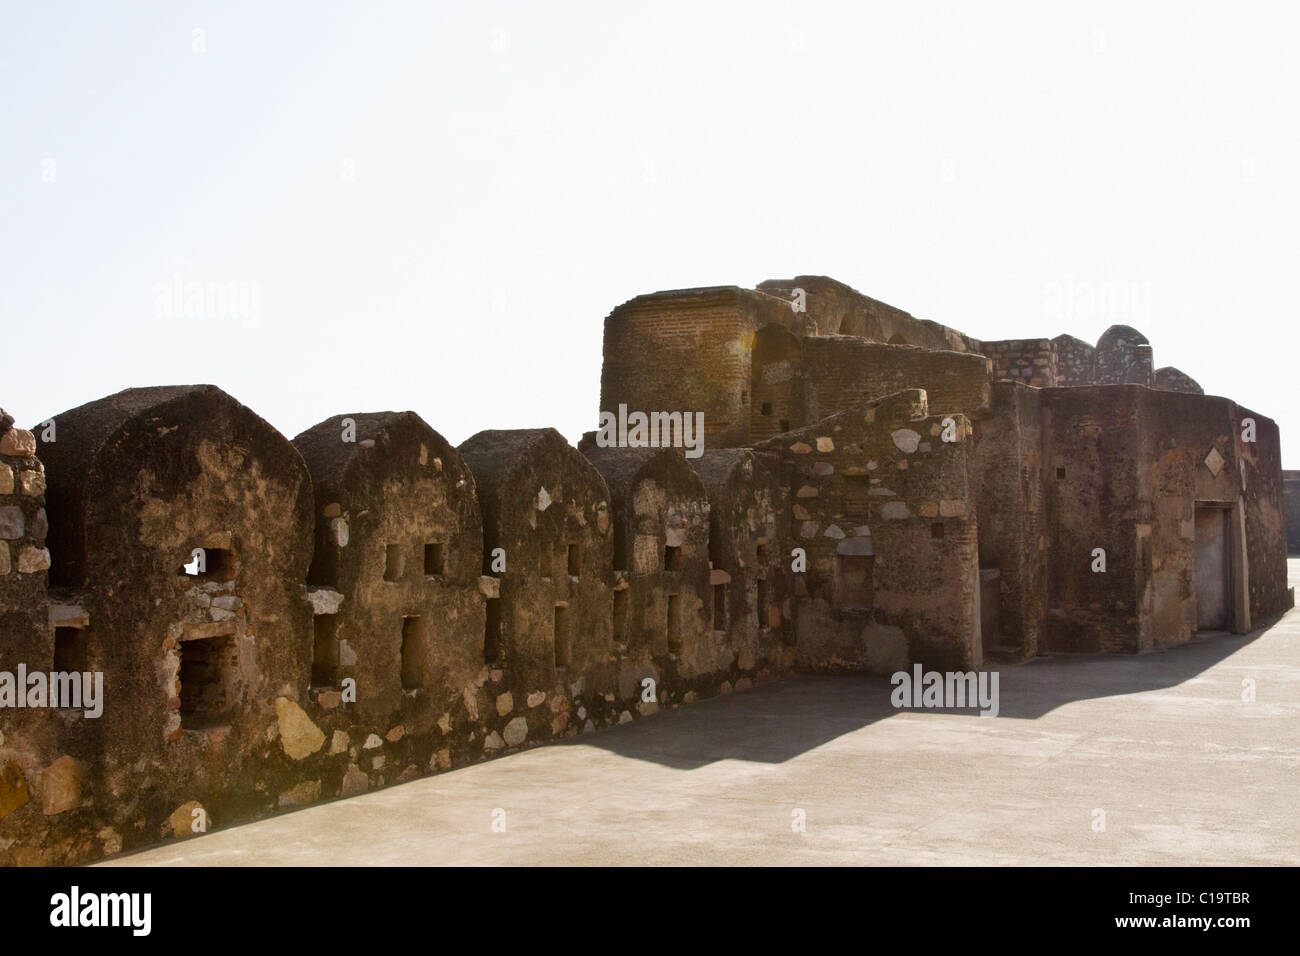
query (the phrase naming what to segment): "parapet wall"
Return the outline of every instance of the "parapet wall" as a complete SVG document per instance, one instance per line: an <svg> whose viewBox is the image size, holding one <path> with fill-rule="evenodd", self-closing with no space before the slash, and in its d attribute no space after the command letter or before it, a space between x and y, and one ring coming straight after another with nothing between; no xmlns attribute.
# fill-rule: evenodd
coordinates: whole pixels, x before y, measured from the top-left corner
<svg viewBox="0 0 1300 956"><path fill-rule="evenodd" d="M844 336L823 336L803 341L804 393L803 421L815 422L853 406L907 389L925 389L932 408L969 414L988 403L989 391L989 360L977 353L964 353L882 344Z"/></svg>
<svg viewBox="0 0 1300 956"><path fill-rule="evenodd" d="M1300 473L1282 473L1277 424L1200 388L1176 369L1152 370L1150 346L1137 330L1113 326L1095 348L1070 337L984 343L882 304L824 277L801 277L751 290L723 287L641 295L606 319L601 411L704 413L703 449L606 447L594 432L575 450L553 428L480 432L456 449L414 412L349 413L324 420L292 441L214 385L130 389L51 418L33 435L0 416L0 865L76 863L457 767L529 746L572 737L797 671L889 673L912 666L958 671L1049 653L1141 653L1214 630L1248 631L1291 605L1284 551L1300 537ZM103 677L96 711L48 698L15 707L16 670Z"/></svg>

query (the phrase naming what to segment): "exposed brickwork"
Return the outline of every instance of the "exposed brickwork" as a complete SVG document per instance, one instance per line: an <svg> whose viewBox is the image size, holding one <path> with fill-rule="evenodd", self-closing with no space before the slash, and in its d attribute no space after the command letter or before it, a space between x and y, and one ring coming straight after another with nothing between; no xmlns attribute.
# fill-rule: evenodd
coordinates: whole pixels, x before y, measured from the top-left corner
<svg viewBox="0 0 1300 956"><path fill-rule="evenodd" d="M988 360L979 354L936 351L912 347L883 345L848 337L819 337L804 340L805 388L804 420L814 422L851 406L910 388L925 388L931 408L937 411L971 413L988 403Z"/></svg>
<svg viewBox="0 0 1300 956"><path fill-rule="evenodd" d="M1057 385L1057 353L1054 343L1049 339L982 341L980 351L992 361L992 376L995 380L1010 379L1035 387L1046 387Z"/></svg>

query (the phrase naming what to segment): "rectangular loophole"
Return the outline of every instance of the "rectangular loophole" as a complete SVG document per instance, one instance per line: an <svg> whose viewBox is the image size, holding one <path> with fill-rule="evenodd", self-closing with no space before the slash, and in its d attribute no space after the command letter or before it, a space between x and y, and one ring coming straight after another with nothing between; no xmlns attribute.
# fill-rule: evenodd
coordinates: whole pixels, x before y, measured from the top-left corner
<svg viewBox="0 0 1300 956"><path fill-rule="evenodd" d="M757 623L760 628L766 628L768 625L768 615L767 611L768 597L767 581L764 579L758 579L756 589L756 609Z"/></svg>
<svg viewBox="0 0 1300 956"><path fill-rule="evenodd" d="M233 633L211 637L184 639L179 643L180 659L180 712L183 729L192 730L229 724L231 714L235 705L238 669L237 650Z"/></svg>
<svg viewBox="0 0 1300 956"><path fill-rule="evenodd" d="M237 563L233 552L229 549L211 548L196 548L191 553L189 563L181 567L181 574L199 580L222 581L231 581L235 579L237 568Z"/></svg>
<svg viewBox="0 0 1300 956"><path fill-rule="evenodd" d="M843 505L846 516L857 518L870 518L870 476L845 476L843 480Z"/></svg>
<svg viewBox="0 0 1300 956"><path fill-rule="evenodd" d="M385 550L385 560L383 576L383 581L394 582L400 579L402 572L402 557L400 544L388 544Z"/></svg>
<svg viewBox="0 0 1300 956"><path fill-rule="evenodd" d="M727 584L717 584L712 587L713 601L712 605L713 617L713 627L715 631L723 631L727 629L727 610L726 606Z"/></svg>
<svg viewBox="0 0 1300 956"><path fill-rule="evenodd" d="M569 544L567 547L567 572L570 577L578 577L581 573L581 547L577 544Z"/></svg>
<svg viewBox="0 0 1300 956"><path fill-rule="evenodd" d="M338 621L337 614L315 615L311 682L312 686L322 687L333 686L338 683L339 656Z"/></svg>
<svg viewBox="0 0 1300 956"><path fill-rule="evenodd" d="M674 594L667 597L666 632L668 648L670 652L675 653L681 650L681 630L679 600L679 596Z"/></svg>
<svg viewBox="0 0 1300 956"><path fill-rule="evenodd" d="M1066 474L1065 467L1057 467L1056 470L1056 479L1064 479Z"/></svg>
<svg viewBox="0 0 1300 956"><path fill-rule="evenodd" d="M628 591L625 589L613 591L612 623L613 633L612 638L615 644L621 645L626 643L626 625L627 597Z"/></svg>
<svg viewBox="0 0 1300 956"><path fill-rule="evenodd" d="M440 542L425 543L424 550L424 575L429 576L442 576L445 571L445 562L444 545Z"/></svg>
<svg viewBox="0 0 1300 956"><path fill-rule="evenodd" d="M664 569L667 571L677 571L681 570L683 560L680 546L666 545L664 551Z"/></svg>
<svg viewBox="0 0 1300 956"><path fill-rule="evenodd" d="M56 627L54 639L53 671L57 673L82 673L90 671L89 662L89 632L82 628L68 627Z"/></svg>
<svg viewBox="0 0 1300 956"><path fill-rule="evenodd" d="M554 609L554 622L553 626L554 640L554 654L555 668L559 670L569 667L570 654L569 610L567 606L557 605Z"/></svg>
<svg viewBox="0 0 1300 956"><path fill-rule="evenodd" d="M942 539L944 536L944 522L935 522L931 524L931 535L932 539Z"/></svg>
<svg viewBox="0 0 1300 956"><path fill-rule="evenodd" d="M772 404L769 402L761 403L761 414L764 416L772 416Z"/></svg>
<svg viewBox="0 0 1300 956"><path fill-rule="evenodd" d="M874 556L868 555L838 555L837 559L836 574L836 589L837 603L840 608L858 610L870 610L873 606L873 578Z"/></svg>
<svg viewBox="0 0 1300 956"><path fill-rule="evenodd" d="M488 598L486 604L486 624L484 646L484 660L486 664L494 664L500 661L501 621L500 598Z"/></svg>
<svg viewBox="0 0 1300 956"><path fill-rule="evenodd" d="M790 431L790 424L789 420L781 419L779 423L780 433L786 433Z"/></svg>
<svg viewBox="0 0 1300 956"><path fill-rule="evenodd" d="M427 669L431 649L427 626L421 616L403 616L402 621L401 662L401 681L404 690L413 690L427 687Z"/></svg>

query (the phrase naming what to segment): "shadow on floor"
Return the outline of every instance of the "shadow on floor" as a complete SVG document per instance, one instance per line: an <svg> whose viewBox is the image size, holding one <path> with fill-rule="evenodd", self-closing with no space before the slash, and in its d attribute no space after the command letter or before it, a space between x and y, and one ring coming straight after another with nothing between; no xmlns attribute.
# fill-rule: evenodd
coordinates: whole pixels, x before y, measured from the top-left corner
<svg viewBox="0 0 1300 956"><path fill-rule="evenodd" d="M595 746L626 757L686 770L725 759L781 763L871 723L909 711L935 717L978 714L975 708L939 710L903 709L892 706L890 678L857 676L798 676L761 685L740 694L716 697L663 713L644 721L558 744L562 746ZM1221 633L1200 635L1190 643L1141 655L1036 658L1021 666L999 666L998 719L1032 720L1075 701L1170 688L1191 680L1268 632L1265 627L1244 635Z"/></svg>

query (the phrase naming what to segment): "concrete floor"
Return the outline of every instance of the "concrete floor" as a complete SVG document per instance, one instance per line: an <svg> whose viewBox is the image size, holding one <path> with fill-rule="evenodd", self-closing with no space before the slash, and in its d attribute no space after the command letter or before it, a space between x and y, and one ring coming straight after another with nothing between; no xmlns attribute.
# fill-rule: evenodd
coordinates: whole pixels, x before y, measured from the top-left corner
<svg viewBox="0 0 1300 956"><path fill-rule="evenodd" d="M105 865L752 864L1300 864L1300 611L1292 611L1269 629L1242 636L1219 635L1139 658L1045 659L1001 670L1001 713L996 719L951 712L894 711L887 679L797 678L698 704L593 735L108 861ZM792 832L792 812L806 812L806 833ZM492 832L493 811L504 810L506 832ZM1255 702L1241 700L1246 678L1255 681ZM1292 584L1300 580L1300 558L1289 561ZM1105 832L1093 830L1097 809L1105 812Z"/></svg>

